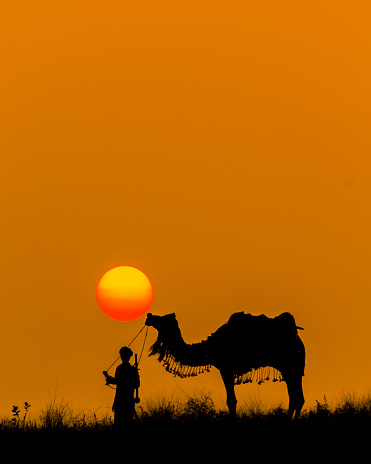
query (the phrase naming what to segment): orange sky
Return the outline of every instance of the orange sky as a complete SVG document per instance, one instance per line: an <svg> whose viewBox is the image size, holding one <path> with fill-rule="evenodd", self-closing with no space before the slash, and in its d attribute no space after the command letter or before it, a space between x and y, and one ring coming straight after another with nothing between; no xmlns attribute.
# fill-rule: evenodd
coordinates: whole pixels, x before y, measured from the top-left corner
<svg viewBox="0 0 371 464"><path fill-rule="evenodd" d="M1 6L1 160L1 381L0 414L10 413L12 405L29 401L35 409L42 406L54 392L77 408L109 410L113 396L101 373L116 358L119 347L129 342L144 324L144 318L130 323L117 322L104 315L95 302L95 286L105 270L124 264L141 268L153 282L155 297L151 310L155 315L176 312L185 340L193 343L209 336L237 310L272 316L289 310L305 330L301 334L308 352L304 388L308 406L325 395L331 400L345 390L368 391L370 385L371 327L370 100L371 5L366 1L167 1L48 2L7 2ZM142 399L161 392L180 394L202 388L211 391L216 402L225 399L224 389L216 371L186 380L174 379L151 357L141 361ZM284 385L236 386L239 402L258 394L265 404L288 402ZM150 328L148 343L153 342L156 332Z"/></svg>

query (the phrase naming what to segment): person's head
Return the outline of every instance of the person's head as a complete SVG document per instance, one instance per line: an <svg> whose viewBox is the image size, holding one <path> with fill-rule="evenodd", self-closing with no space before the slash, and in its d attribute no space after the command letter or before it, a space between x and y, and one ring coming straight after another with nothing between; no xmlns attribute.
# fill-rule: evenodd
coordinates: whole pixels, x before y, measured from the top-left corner
<svg viewBox="0 0 371 464"><path fill-rule="evenodd" d="M123 362L128 362L133 354L132 350L128 347L124 346L125 347L120 348L119 353L121 358Z"/></svg>

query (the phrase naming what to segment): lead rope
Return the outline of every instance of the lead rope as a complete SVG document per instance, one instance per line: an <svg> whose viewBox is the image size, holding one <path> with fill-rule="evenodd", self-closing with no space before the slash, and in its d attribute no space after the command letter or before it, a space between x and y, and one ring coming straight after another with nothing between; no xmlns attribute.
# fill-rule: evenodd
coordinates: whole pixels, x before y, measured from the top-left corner
<svg viewBox="0 0 371 464"><path fill-rule="evenodd" d="M143 344L140 355L139 360L136 367L138 368L138 366L142 356L146 340L148 332L148 325L147 328ZM145 324L142 328L127 346L127 347L131 347L130 346L140 334L144 329L146 327ZM120 354L106 371L108 372L119 359L120 358ZM115 390L115 388L108 384L106 384L106 385Z"/></svg>
<svg viewBox="0 0 371 464"><path fill-rule="evenodd" d="M147 329L145 335L144 341L143 343L141 352L139 358L137 365L139 365L139 363L141 359L143 352L147 336L148 332L148 328L149 328L147 325ZM144 328L143 326L143 328L142 331Z"/></svg>

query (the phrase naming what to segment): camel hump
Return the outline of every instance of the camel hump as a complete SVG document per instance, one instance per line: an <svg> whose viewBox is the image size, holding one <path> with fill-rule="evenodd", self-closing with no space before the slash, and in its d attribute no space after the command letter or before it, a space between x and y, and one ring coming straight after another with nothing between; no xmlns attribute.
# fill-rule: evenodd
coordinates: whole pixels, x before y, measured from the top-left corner
<svg viewBox="0 0 371 464"><path fill-rule="evenodd" d="M251 332L260 331L265 331L270 329L271 325L272 319L263 314L259 315L252 315L249 313L244 313L243 311L237 312L231 315L226 325L229 329L237 332L242 330Z"/></svg>
<svg viewBox="0 0 371 464"><path fill-rule="evenodd" d="M272 320L263 314L256 316L249 313L244 313L242 310L241 312L237 312L232 314L229 319L227 323L232 325L237 324L243 323L258 324L262 324L266 323L270 320Z"/></svg>
<svg viewBox="0 0 371 464"><path fill-rule="evenodd" d="M274 329L287 333L297 332L297 329L304 330L300 327L296 326L295 318L291 313L287 312L281 313L280 315L273 318L270 318L263 314L256 316L254 316L248 313L246 315L243 311L232 314L229 319L227 324L230 326L239 326L247 324L255 328L264 329L268 330L274 327Z"/></svg>
<svg viewBox="0 0 371 464"><path fill-rule="evenodd" d="M232 314L229 319L227 323L230 324L238 323L242 321L244 321L250 316L251 318L251 314L245 314L242 310L241 312L237 312Z"/></svg>

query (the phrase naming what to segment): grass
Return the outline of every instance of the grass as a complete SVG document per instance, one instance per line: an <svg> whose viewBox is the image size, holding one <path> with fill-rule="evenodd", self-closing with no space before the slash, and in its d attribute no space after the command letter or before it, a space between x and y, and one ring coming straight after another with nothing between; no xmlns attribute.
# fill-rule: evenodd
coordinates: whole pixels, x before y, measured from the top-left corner
<svg viewBox="0 0 371 464"><path fill-rule="evenodd" d="M154 449L165 448L171 453L177 453L181 450L194 453L196 448L202 453L219 455L224 452L245 452L245 447L250 453L263 449L264 453L280 451L284 453L292 449L313 451L321 446L321 457L326 449L333 454L340 449L342 457L346 447L352 448L354 458L354 449L360 451L367 444L371 423L371 395L360 397L353 393L346 394L330 405L325 397L316 403L314 407L303 410L301 418L297 421L288 420L286 410L282 405L266 408L256 401L244 404L239 407L236 421L231 421L226 411L216 408L210 394L206 392L200 392L196 395L187 397L182 400L163 396L143 402L136 406L137 414L130 431L120 437L114 431L111 415L98 416L97 412L75 412L70 403L52 397L38 416L33 418L29 412L31 405L26 402L23 408L14 407L11 416L0 419L0 437L6 437L5 443L26 443L25 449L35 446L44 450L48 445L66 452L69 446L75 455L79 447L84 456L90 451L95 458L99 448L105 457L108 450L112 453L120 443L126 442L143 453L152 453Z"/></svg>
<svg viewBox="0 0 371 464"><path fill-rule="evenodd" d="M112 428L113 420L108 414L98 418L96 412L90 413L83 411L75 412L71 404L63 399L58 401L54 395L46 404L45 408L41 410L36 418L27 418L31 405L25 402L23 407L24 411L17 406L13 406L12 413L12 417L0 418L0 433L8 431L14 432L19 431L30 433L31 432L56 431L84 431L97 429L100 430Z"/></svg>
<svg viewBox="0 0 371 464"><path fill-rule="evenodd" d="M238 407L235 425L258 424L267 424L271 422L293 423L305 425L315 425L371 423L371 393L361 397L352 392L345 394L330 406L325 395L321 401L317 400L315 406L309 409L304 409L298 422L287 420L286 408L281 405L268 408L262 406L260 401L252 400ZM154 426L184 424L217 424L221 427L225 424L231 423L226 409L216 409L210 393L201 391L194 396L188 396L184 399L162 396L150 399L136 406L136 416L132 425L137 427L150 424ZM30 403L25 402L23 409L13 405L12 417L0 418L0 432L8 430L38 431L49 430L109 430L114 426L111 414L100 416L95 412L75 411L70 403L63 400L59 400L54 396L49 400L36 418L29 418Z"/></svg>

